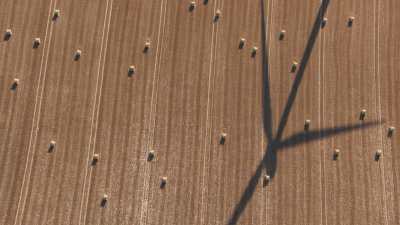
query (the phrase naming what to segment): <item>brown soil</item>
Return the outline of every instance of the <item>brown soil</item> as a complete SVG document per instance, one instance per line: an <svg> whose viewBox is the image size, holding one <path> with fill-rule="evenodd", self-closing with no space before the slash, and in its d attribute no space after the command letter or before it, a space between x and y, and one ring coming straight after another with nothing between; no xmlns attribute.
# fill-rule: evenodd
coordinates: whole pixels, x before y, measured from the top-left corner
<svg viewBox="0 0 400 225"><path fill-rule="evenodd" d="M12 29L11 39L0 41L0 172L0 224L119 224L201 224L400 224L399 171L400 154L396 153L400 133L396 130L391 138L386 135L390 125L400 129L399 63L400 3L396 0L376 1L354 0L342 1L254 0L242 1L222 0L196 1L195 9L189 9L189 1L155 0L138 1L126 0L85 1L80 0L17 0L0 2L0 32ZM52 9L60 9L60 18L52 20ZM41 40L39 48L32 48L34 37ZM365 120L359 120L361 109L367 109ZM378 148L384 152L379 160L374 159ZM10 89L15 78L20 80L14 91ZM74 53L81 49L81 57L74 61ZM341 149L337 159L333 159L334 149ZM93 154L98 154L98 163L92 164ZM325 27L320 26L323 17L328 18ZM348 26L349 17L355 17L352 26ZM55 141L54 148L49 152L50 141ZM244 46L239 47L240 38L245 38ZM295 71L291 71L293 62L298 62ZM149 161L148 154L154 151L154 158ZM128 73L129 66L134 66L134 73ZM310 120L309 128L305 129L305 120ZM283 29L285 34L281 40L279 34ZM221 134L227 135L222 143ZM218 9L221 15L215 19Z"/></svg>

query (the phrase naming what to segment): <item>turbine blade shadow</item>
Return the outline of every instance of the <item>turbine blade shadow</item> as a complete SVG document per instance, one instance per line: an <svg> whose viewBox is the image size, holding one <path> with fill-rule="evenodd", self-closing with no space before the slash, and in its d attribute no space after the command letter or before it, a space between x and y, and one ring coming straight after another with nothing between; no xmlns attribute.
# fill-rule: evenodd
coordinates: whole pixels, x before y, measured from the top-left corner
<svg viewBox="0 0 400 225"><path fill-rule="evenodd" d="M263 168L267 169L268 174L272 177L275 175L277 159L276 158L276 152L287 121L305 70L307 64L320 29L321 22L329 4L329 0L323 0L318 11L317 17L315 21L302 58L300 66L298 71L287 102L280 120L276 137L273 138L272 128L273 126L271 101L269 79L269 66L267 50L268 46L266 40L266 30L264 6L264 1L261 0L261 36L263 68L262 67L263 77L263 122L264 128L268 141L267 149L254 174L251 178L238 203L236 204L232 215L229 219L227 224L232 225L236 224L252 197L254 193L260 177L261 177Z"/></svg>
<svg viewBox="0 0 400 225"><path fill-rule="evenodd" d="M237 224L238 220L245 209L248 203L251 199L254 193L261 177L263 168L266 168L267 172L271 179L275 176L277 163L277 151L284 150L288 147L290 147L304 143L318 140L330 137L336 135L356 130L364 129L382 124L385 122L383 121L373 121L371 122L340 126L330 128L326 128L321 130L314 130L306 132L302 132L291 136L281 142L274 141L268 145L267 150L263 158L257 167L256 171L249 181L239 201L236 205L234 209L233 213L229 220L228 225L233 225Z"/></svg>
<svg viewBox="0 0 400 225"><path fill-rule="evenodd" d="M272 111L272 107L270 91L269 70L268 45L266 37L266 26L264 7L264 0L261 0L261 49L262 59L263 87L263 123L264 131L269 142L271 142L273 138L273 134L272 130L273 126Z"/></svg>
<svg viewBox="0 0 400 225"><path fill-rule="evenodd" d="M304 74L306 68L314 46L321 28L321 24L324 16L328 7L330 0L323 0L320 7L310 35L300 64L299 69L297 73L293 84L286 104L283 112L281 116L276 137L276 140L280 140L282 137L284 129L285 128L294 102Z"/></svg>
<svg viewBox="0 0 400 225"><path fill-rule="evenodd" d="M279 150L284 150L288 148L288 147L292 147L303 143L314 141L326 138L343 133L349 132L355 130L363 129L374 126L384 123L384 121L373 121L371 122L363 123L344 126L340 126L331 128L327 128L320 130L316 130L306 131L292 135L286 139L279 142L277 148Z"/></svg>

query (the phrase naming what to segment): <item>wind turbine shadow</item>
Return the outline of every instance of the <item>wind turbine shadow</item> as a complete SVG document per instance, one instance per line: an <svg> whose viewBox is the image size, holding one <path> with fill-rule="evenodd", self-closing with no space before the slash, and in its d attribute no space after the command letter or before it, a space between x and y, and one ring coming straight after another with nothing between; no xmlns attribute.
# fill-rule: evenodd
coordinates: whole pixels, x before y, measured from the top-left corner
<svg viewBox="0 0 400 225"><path fill-rule="evenodd" d="M306 67L308 64L311 54L319 33L324 16L329 6L330 0L324 0L322 1L318 11L309 37L300 64L300 66L293 83L285 106L279 122L275 138L271 138L273 137L272 131L273 123L272 115L269 79L269 64L267 51L264 47L268 46L265 39L266 28L264 6L264 0L261 0L261 39L263 48L262 56L263 54L263 77L264 81L263 92L264 97L263 101L264 109L263 115L264 125L264 129L267 137L268 143L266 154L263 161L268 174L272 179L275 175L277 166L277 149L280 149L283 144L281 140L285 128L302 80ZM318 134L322 131L315 131L315 137L323 138ZM290 141L294 143L294 136ZM312 133L308 132L307 137ZM301 138L301 136L296 136L297 138ZM308 140L303 138L304 140Z"/></svg>
<svg viewBox="0 0 400 225"><path fill-rule="evenodd" d="M268 142L267 148L263 158L259 163L255 172L249 181L239 201L235 206L234 210L227 224L232 225L236 224L252 197L258 184L264 168L271 178L275 177L277 165L277 152L284 149L304 143L318 140L342 133L374 126L383 123L376 121L365 123L341 126L319 130L306 131L292 135L285 140L281 140L285 128L302 79L318 35L321 28L321 24L329 4L330 0L323 0L320 6L309 38L294 82L291 89L289 96L280 120L275 138L272 131L273 123L271 102L269 77L268 44L266 41L266 28L264 6L264 0L261 0L261 40L263 67L262 66L263 78L263 121L264 129Z"/></svg>

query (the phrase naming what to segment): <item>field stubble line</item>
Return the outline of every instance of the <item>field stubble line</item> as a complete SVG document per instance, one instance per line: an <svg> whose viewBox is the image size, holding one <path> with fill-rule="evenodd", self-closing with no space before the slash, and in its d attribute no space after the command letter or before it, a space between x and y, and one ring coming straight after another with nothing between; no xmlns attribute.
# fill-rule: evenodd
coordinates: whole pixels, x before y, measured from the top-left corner
<svg viewBox="0 0 400 225"><path fill-rule="evenodd" d="M378 109L378 120L382 122L383 120L382 116L381 89L380 76L379 78L380 70L380 53L379 49L380 37L380 13L381 7L380 0L376 0L374 10L375 26L376 26L374 34L374 42L375 46L374 51L375 56L374 59L374 77L375 81L374 83L377 87L377 103L375 104ZM384 195L382 196L383 200L383 211L385 219L385 224L387 225L389 224L388 219L388 214L386 194L387 193L386 189L385 178L385 164L380 162L381 176L382 187ZM384 135L382 129L379 129L380 145L380 149L388 149L386 145L384 145L383 137Z"/></svg>
<svg viewBox="0 0 400 225"><path fill-rule="evenodd" d="M264 41L266 42L267 58L267 62L262 61L262 64L267 63L267 68L271 68L270 62L269 60L271 56L271 51L270 44L272 37L273 32L271 28L272 26L273 20L273 12L274 0L270 0L267 4L267 15L261 15L259 16L264 16L266 17L262 20L265 20L267 26L265 29L265 33L266 31L265 37L268 39ZM270 202L269 199L269 195L270 191L268 189L265 194L265 207L264 205L265 212L265 216L264 220L266 225L268 225L269 212L268 211ZM266 147L264 129L263 125L261 128L261 153L260 157L264 157L262 156L267 153L265 151ZM262 76L270 76L269 69L267 74L262 74ZM272 102L268 103L272 105ZM262 97L262 102L264 97ZM270 80L270 78L267 79ZM263 1L265 0L260 0ZM264 119L266 118L261 118Z"/></svg>
<svg viewBox="0 0 400 225"><path fill-rule="evenodd" d="M102 90L104 75L104 64L106 54L108 41L109 33L112 11L113 0L107 0L103 28L101 42L98 68L97 73L97 77L93 102L94 102L92 114L91 118L90 133L88 144L88 152L85 163L89 162L89 157L94 153L95 145L95 141L92 145L92 140L96 140L98 123L99 112ZM79 213L79 225L86 220L86 210L88 202L89 193L90 185L90 178L92 173L89 167L85 171L84 176L81 200L80 208ZM85 209L84 214L82 211Z"/></svg>
<svg viewBox="0 0 400 225"><path fill-rule="evenodd" d="M211 85L213 85L214 78L212 80L213 69L213 61L216 54L215 44L217 41L217 36L218 30L217 23L213 23L213 27L211 35L212 38L210 50L211 48L210 64L209 68L207 98L206 113L204 142L203 159L202 177L200 186L202 189L201 195L200 218L200 225L204 225L204 212L208 209L204 205L204 201L206 189L205 181L206 171L206 167L208 163L209 165L209 160L207 156L207 152L209 140L212 137L209 137L211 132L211 128L209 120L210 114L212 111L212 107L210 107L212 99L212 90ZM214 2L213 12L215 12L217 9L218 0Z"/></svg>
<svg viewBox="0 0 400 225"><path fill-rule="evenodd" d="M319 83L319 108L321 112L318 119L323 128L323 119L325 114L324 112L325 108L324 93L324 78L325 73L324 68L325 57L324 53L325 47L325 32L323 29L321 32L319 59L319 74L321 78L318 79ZM324 151L326 148L326 141L321 141L320 144L322 152L321 154L320 173L321 191L321 195L323 198L321 205L321 223L326 225L328 221L326 211L326 192L325 185L326 187L325 176L326 172L325 165L325 156ZM326 17L328 17L329 9L327 9L326 13Z"/></svg>
<svg viewBox="0 0 400 225"><path fill-rule="evenodd" d="M141 156L144 156L149 149L152 144L154 137L155 116L155 112L157 107L158 85L159 76L158 72L159 54L161 57L161 53L159 51L160 45L163 43L160 43L161 35L161 29L162 27L164 32L165 23L166 19L165 19L167 0L161 0L161 6L158 30L157 37L157 45L155 54L156 56L154 66L151 97L150 104L150 108L149 123L147 127L148 136L146 146L142 151ZM146 222L146 215L148 211L149 186L150 178L151 180L150 171L150 164L147 164L146 160L142 160L142 164L141 168L145 171L142 171L143 181L142 196L141 203L139 224L145 224L142 222Z"/></svg>
<svg viewBox="0 0 400 225"><path fill-rule="evenodd" d="M21 188L19 196L18 204L14 222L14 225L21 224L26 201L26 194L28 190L30 177L32 168L32 163L34 152L32 154L33 149L36 144L37 135L39 128L40 112L46 77L47 62L50 50L50 45L52 33L51 14L53 8L56 4L57 0L54 0L54 5L52 0L50 2L47 18L47 21L45 34L45 38L43 48L43 53L41 58L41 62L39 71L38 84L36 91L34 107L32 125L28 147L27 155Z"/></svg>

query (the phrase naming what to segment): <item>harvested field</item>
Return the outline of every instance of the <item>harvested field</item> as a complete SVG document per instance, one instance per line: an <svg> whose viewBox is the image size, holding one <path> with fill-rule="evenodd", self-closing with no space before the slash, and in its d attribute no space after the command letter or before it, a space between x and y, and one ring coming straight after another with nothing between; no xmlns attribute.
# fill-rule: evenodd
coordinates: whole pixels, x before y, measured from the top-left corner
<svg viewBox="0 0 400 225"><path fill-rule="evenodd" d="M45 52L48 48L42 45L37 49L33 49L32 45L34 38L40 38L44 41L48 35L51 25L47 23L52 2L49 0L44 1L40 0L29 1L21 0L15 1L2 1L0 4L0 28L1 32L0 53L0 72L1 70L0 81L1 92L0 99L0 158L1 162L0 167L1 171L0 180L0 197L2 200L0 204L0 224L13 224L15 220L21 196L21 190L24 184L25 165L28 163L27 158L31 156L30 146L36 115L35 113L38 109L35 98L41 89L44 64L44 57ZM10 29L12 34L8 40L2 38L6 29ZM15 78L19 79L19 85L13 90L10 89L13 81Z"/></svg>
<svg viewBox="0 0 400 225"><path fill-rule="evenodd" d="M398 0L308 0L249 0L243 1L221 0L69 0L16 0L0 2L0 30L3 36L0 41L0 199L0 224L78 224L138 224L143 225L174 224L305 224L380 224L385 225L400 224L400 155L397 151L400 123L399 69L400 7Z"/></svg>

